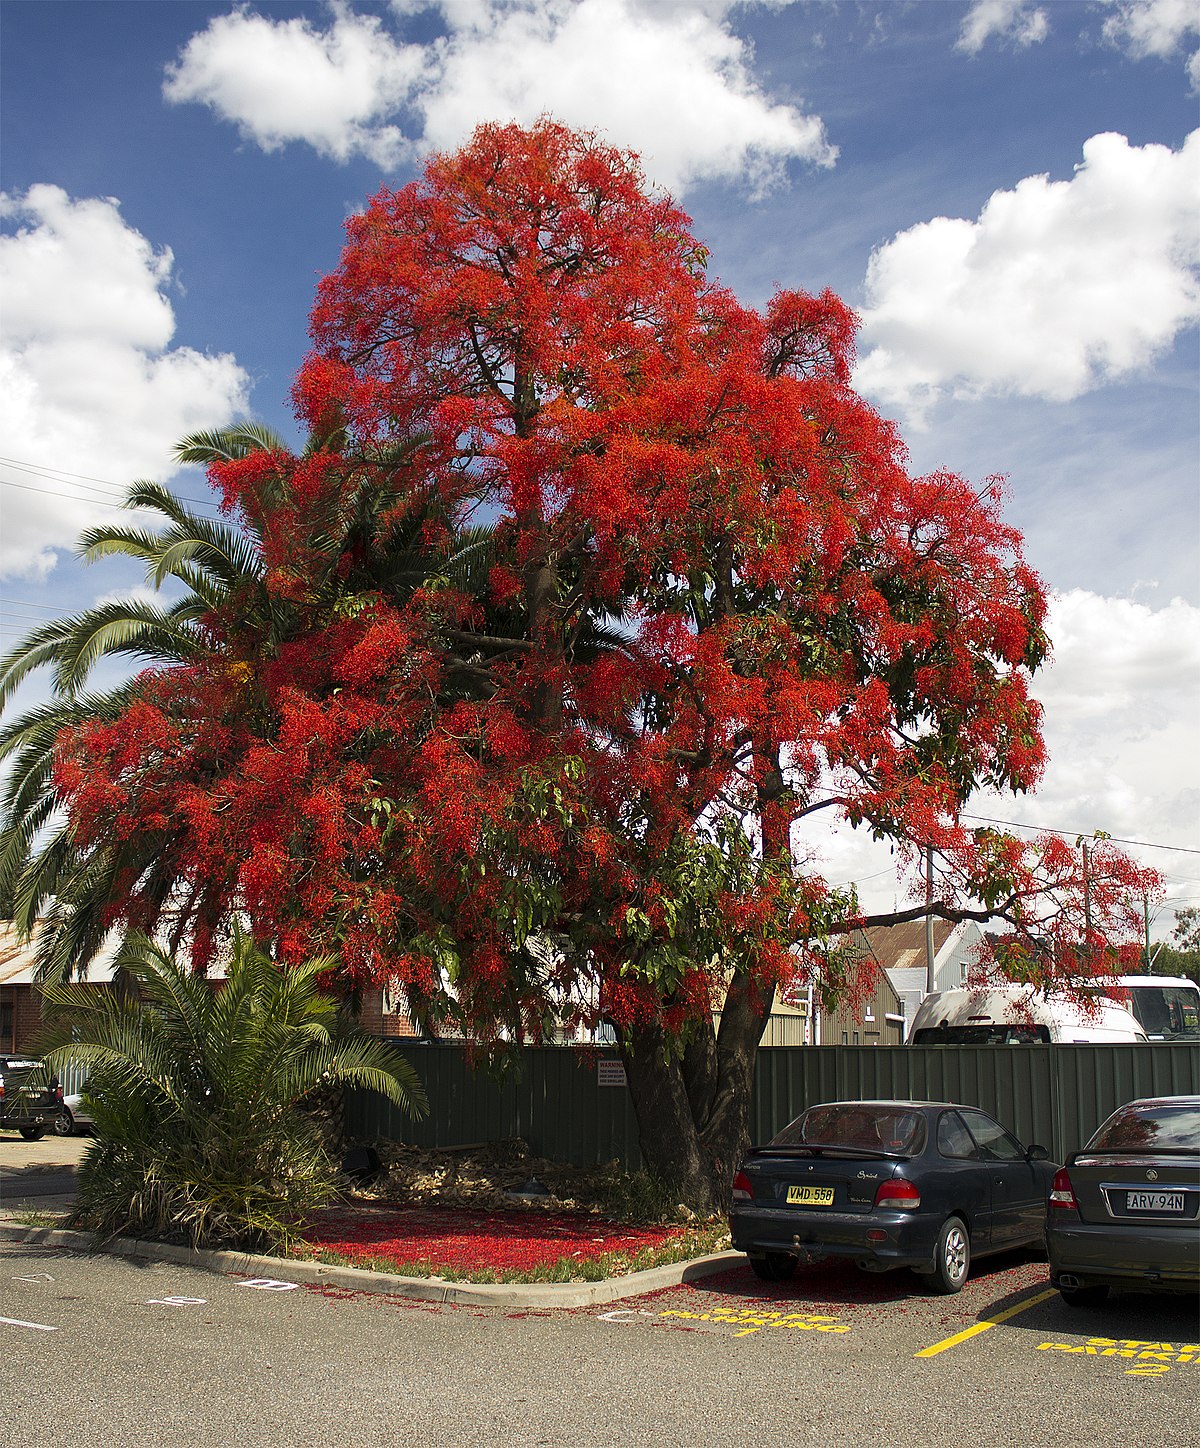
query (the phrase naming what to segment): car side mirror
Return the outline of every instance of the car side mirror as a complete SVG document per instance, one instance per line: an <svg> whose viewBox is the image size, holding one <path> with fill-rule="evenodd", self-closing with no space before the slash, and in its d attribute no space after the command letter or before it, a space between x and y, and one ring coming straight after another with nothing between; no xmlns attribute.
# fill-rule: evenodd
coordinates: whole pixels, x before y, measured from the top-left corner
<svg viewBox="0 0 1200 1448"><path fill-rule="evenodd" d="M1037 1161L1047 1161L1051 1158L1049 1151L1041 1145L1033 1144L1028 1147L1026 1153L1026 1159L1032 1162Z"/></svg>

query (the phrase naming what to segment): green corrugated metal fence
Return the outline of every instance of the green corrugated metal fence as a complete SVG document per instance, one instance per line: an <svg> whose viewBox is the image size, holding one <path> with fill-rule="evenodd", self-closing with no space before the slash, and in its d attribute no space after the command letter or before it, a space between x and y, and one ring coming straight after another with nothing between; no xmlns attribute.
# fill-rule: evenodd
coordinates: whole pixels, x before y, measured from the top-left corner
<svg viewBox="0 0 1200 1448"><path fill-rule="evenodd" d="M764 1142L810 1103L834 1100L877 1099L947 1100L982 1107L1027 1142L1045 1145L1057 1161L1081 1146L1113 1108L1137 1097L1200 1093L1200 1048L1190 1044L1147 1045L1054 1045L962 1047L763 1047L758 1053L752 1123L753 1139ZM461 1045L396 1045L418 1070L431 1103L428 1118L414 1124L377 1096L354 1091L348 1095L348 1128L354 1136L408 1141L418 1146L443 1147L522 1137L536 1154L586 1167L616 1159L632 1169L641 1165L636 1120L626 1087L610 1084L613 1058L588 1056L563 1047L530 1048L522 1054L521 1068L498 1081L482 1068L472 1068Z"/></svg>

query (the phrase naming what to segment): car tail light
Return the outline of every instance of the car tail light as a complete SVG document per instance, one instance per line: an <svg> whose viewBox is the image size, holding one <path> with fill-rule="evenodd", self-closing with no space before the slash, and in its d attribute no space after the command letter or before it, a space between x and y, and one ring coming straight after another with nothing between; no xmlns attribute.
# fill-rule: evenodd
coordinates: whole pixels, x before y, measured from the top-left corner
<svg viewBox="0 0 1200 1448"><path fill-rule="evenodd" d="M920 1207L921 1198L919 1190L915 1184L902 1178L880 1183L875 1196L874 1206L894 1210L914 1210Z"/></svg>
<svg viewBox="0 0 1200 1448"><path fill-rule="evenodd" d="M732 1186L732 1197L734 1201L750 1201L754 1200L753 1188L749 1178L745 1172L739 1170L735 1176Z"/></svg>
<svg viewBox="0 0 1200 1448"><path fill-rule="evenodd" d="M1068 1172L1065 1168L1061 1168L1056 1173L1049 1198L1049 1206L1057 1208L1078 1210L1078 1206Z"/></svg>

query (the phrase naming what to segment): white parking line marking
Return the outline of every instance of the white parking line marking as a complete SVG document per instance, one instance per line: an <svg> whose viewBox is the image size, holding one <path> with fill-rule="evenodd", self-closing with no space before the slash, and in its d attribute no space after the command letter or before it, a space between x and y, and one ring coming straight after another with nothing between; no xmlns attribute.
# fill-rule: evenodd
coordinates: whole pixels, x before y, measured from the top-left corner
<svg viewBox="0 0 1200 1448"><path fill-rule="evenodd" d="M50 1332L59 1330L57 1326L42 1324L4 1317L0 1317L0 1324L4 1324Z"/></svg>
<svg viewBox="0 0 1200 1448"><path fill-rule="evenodd" d="M22 1276L16 1276L11 1280L22 1282L35 1283L44 1282L51 1283L55 1281L54 1277L46 1272L41 1274Z"/></svg>
<svg viewBox="0 0 1200 1448"><path fill-rule="evenodd" d="M265 1278L257 1278L241 1281L238 1285L263 1290L280 1291L297 1289L300 1284L293 1282L287 1282L275 1279Z"/></svg>
<svg viewBox="0 0 1200 1448"><path fill-rule="evenodd" d="M160 1299L147 1299L147 1305L164 1305L175 1306L206 1305L207 1299L183 1296L170 1296Z"/></svg>

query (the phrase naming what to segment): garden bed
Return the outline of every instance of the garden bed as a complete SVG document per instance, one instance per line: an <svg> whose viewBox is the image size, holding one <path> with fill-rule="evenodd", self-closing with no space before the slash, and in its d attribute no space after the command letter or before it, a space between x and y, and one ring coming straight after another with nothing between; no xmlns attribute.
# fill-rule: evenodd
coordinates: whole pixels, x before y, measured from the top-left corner
<svg viewBox="0 0 1200 1448"><path fill-rule="evenodd" d="M725 1224L686 1225L680 1224L630 1225L587 1213L535 1208L494 1212L449 1207L363 1206L336 1208L318 1214L292 1252L296 1256L409 1276L435 1276L449 1280L480 1282L595 1281L705 1255L729 1246Z"/></svg>
<svg viewBox="0 0 1200 1448"><path fill-rule="evenodd" d="M516 1139L448 1149L424 1149L393 1142L376 1143L383 1170L372 1183L349 1190L341 1203L313 1216L293 1254L398 1274L480 1282L593 1281L705 1255L728 1246L728 1224L722 1219L705 1223L664 1197L644 1175L625 1173L616 1162L584 1169L534 1156L525 1142Z"/></svg>

